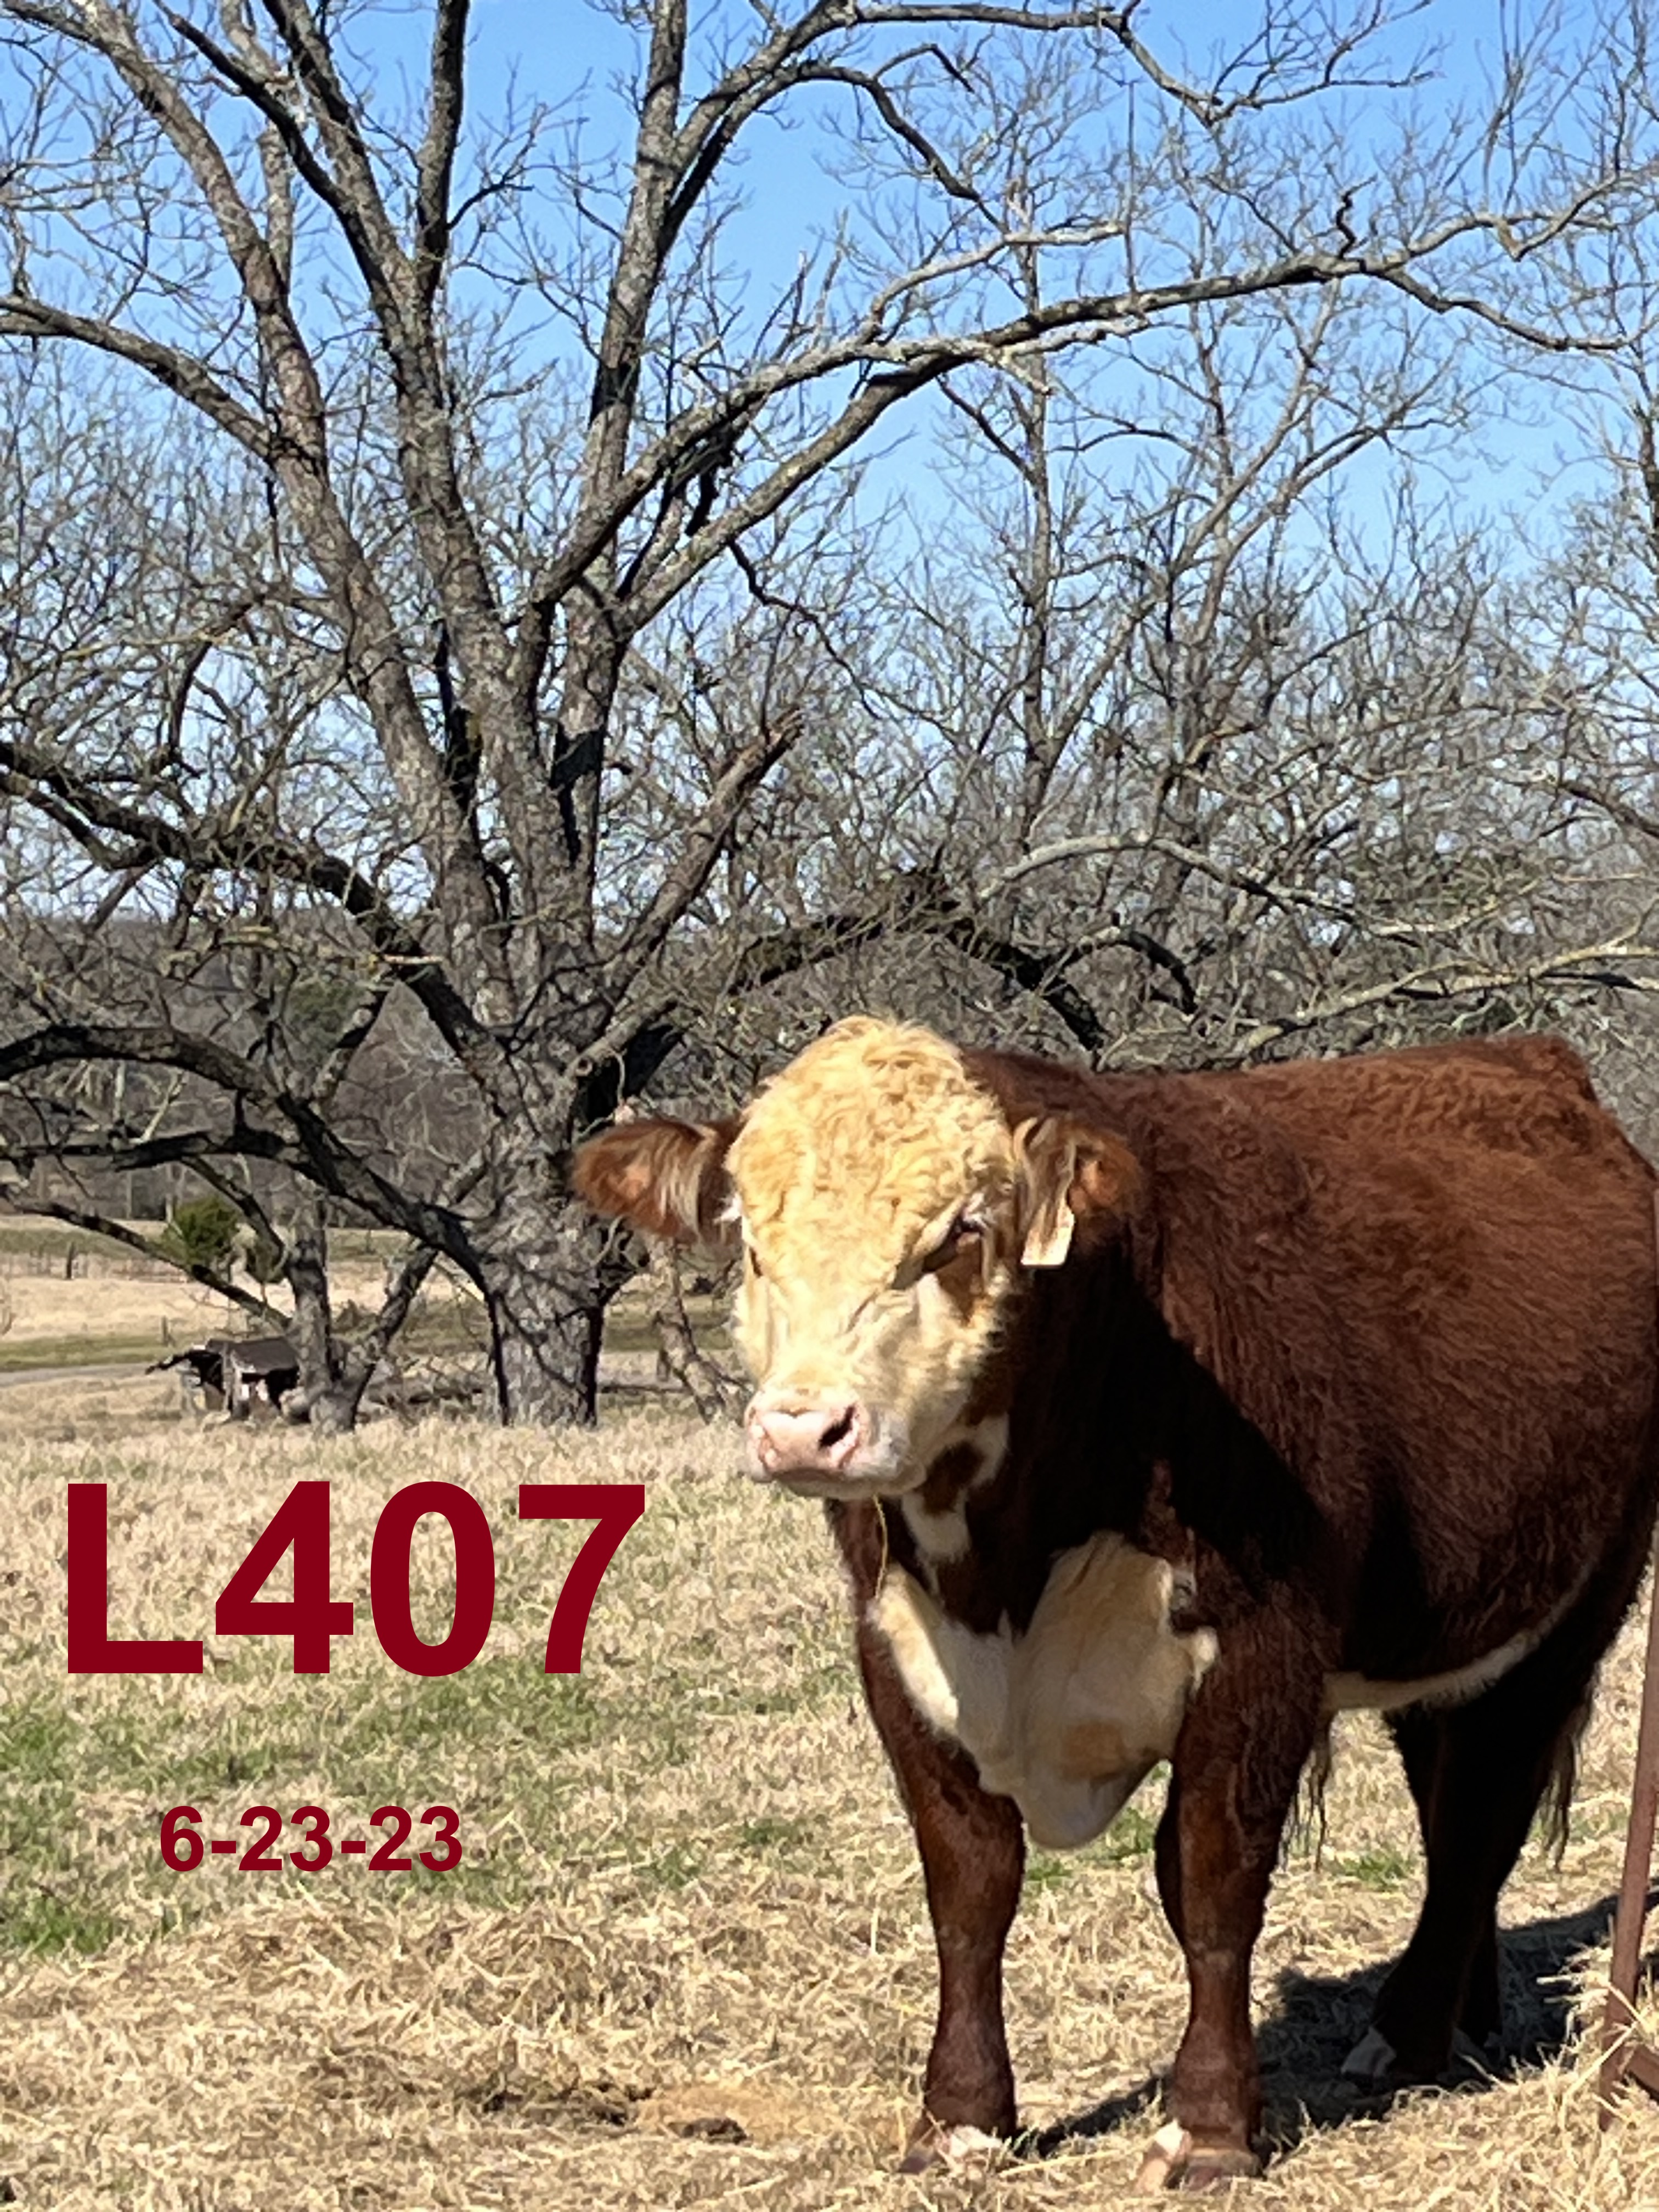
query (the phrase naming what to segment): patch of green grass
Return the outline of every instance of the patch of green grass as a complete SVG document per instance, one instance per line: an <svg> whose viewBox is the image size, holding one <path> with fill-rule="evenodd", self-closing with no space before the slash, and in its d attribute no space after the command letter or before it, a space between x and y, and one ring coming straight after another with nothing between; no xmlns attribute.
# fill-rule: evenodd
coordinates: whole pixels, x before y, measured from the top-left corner
<svg viewBox="0 0 1659 2212"><path fill-rule="evenodd" d="M604 1705L586 1676L546 1677L524 1656L481 1660L457 1676L426 1680L388 1673L346 1703L325 1682L270 1682L268 1660L251 1655L246 1673L265 1678L240 1710L203 1728L159 1700L102 1706L94 1720L42 1701L0 1714L0 1948L100 1950L117 1934L192 1926L222 1900L210 1873L177 1874L162 1863L155 1819L170 1805L198 1805L204 1836L236 1840L239 1852L204 1863L232 1870L254 1833L237 1825L245 1808L267 1803L286 1820L302 1801L324 1803L335 1839L368 1835L370 1814L383 1805L402 1804L416 1823L402 1855L411 1856L436 1840L420 1824L427 1806L446 1802L460 1812L461 1864L441 1873L416 1865L398 1878L404 1888L439 1883L488 1907L521 1904L545 1881L509 1839L479 1850L483 1834L528 1837L539 1852L556 1853L574 1777L568 1757L620 1730L619 1707ZM671 1851L653 1879L681 1887L696 1868ZM285 1878L316 1885L340 1879L337 1867L308 1876L284 1865ZM271 1847L279 1855L301 1847L301 1835L286 1830ZM89 1819L90 1802L112 1808Z"/></svg>
<svg viewBox="0 0 1659 2212"><path fill-rule="evenodd" d="M1415 1856L1391 1845L1378 1846L1352 1857L1328 1857L1323 1863L1330 1874L1358 1882L1370 1889L1386 1890L1396 1887L1413 1878L1417 1865Z"/></svg>
<svg viewBox="0 0 1659 2212"><path fill-rule="evenodd" d="M601 1703L586 1675L546 1675L529 1654L482 1658L455 1675L424 1680L388 1672L383 1686L356 1713L338 1749L349 1759L372 1759L390 1747L404 1763L439 1756L449 1746L488 1741L495 1756L508 1765L528 1755L543 1760L593 1742L602 1729Z"/></svg>
<svg viewBox="0 0 1659 2212"><path fill-rule="evenodd" d="M474 1816L514 1809L529 1826L550 1827L568 1780L560 1764L568 1753L594 1743L605 1726L599 1703L583 1676L547 1677L521 1657L480 1660L459 1674L427 1680L392 1675L343 1713L298 1687L249 1708L224 1735L188 1747L152 1744L139 1771L164 1774L174 1802L198 1802L237 1790L249 1802L262 1795L284 1813L326 1772L330 1812L340 1821L361 1825L375 1806L400 1802L416 1816L431 1802L453 1802L462 1792L454 1776L466 1772ZM463 1860L470 1881L484 1863Z"/></svg>
<svg viewBox="0 0 1659 2212"><path fill-rule="evenodd" d="M149 1330L108 1335L69 1334L0 1340L0 1373L40 1368L130 1364L157 1359L167 1347L159 1324Z"/></svg>
<svg viewBox="0 0 1659 2212"><path fill-rule="evenodd" d="M71 1951L87 1956L104 1950L115 1937L116 1922L113 1913L35 1881L8 1886L5 1894L4 1948L12 1951L52 1953Z"/></svg>
<svg viewBox="0 0 1659 2212"><path fill-rule="evenodd" d="M635 1869L642 1882L672 1892L681 1891L701 1876L704 1869L706 1854L690 1844L675 1843L661 1852L636 1864Z"/></svg>
<svg viewBox="0 0 1659 2212"><path fill-rule="evenodd" d="M67 1747L76 1733L76 1724L64 1711L37 1706L0 1712L0 1772L5 1775L9 1790L57 1776L62 1765Z"/></svg>
<svg viewBox="0 0 1659 2212"><path fill-rule="evenodd" d="M86 1847L70 1775L79 1729L63 1711L35 1705L0 1713L0 1945L16 1950L99 1949L113 1932L113 1916L89 1899L75 1863Z"/></svg>
<svg viewBox="0 0 1659 2212"><path fill-rule="evenodd" d="M1149 1856L1153 1850L1158 1819L1132 1805L1126 1807L1093 1848L1091 1856L1100 1863L1116 1865Z"/></svg>
<svg viewBox="0 0 1659 2212"><path fill-rule="evenodd" d="M815 1844L819 1834L815 1824L803 1818L764 1816L743 1822L738 1833L738 1848L745 1852L786 1859L799 1856L804 1845Z"/></svg>
<svg viewBox="0 0 1659 2212"><path fill-rule="evenodd" d="M712 1674L702 1680L697 1696L697 1711L708 1716L750 1715L770 1717L809 1712L830 1699L857 1696L856 1662L850 1650L845 1654L836 1653L822 1662L800 1665L787 1683L760 1691L735 1682L722 1683ZM711 1665L717 1658L718 1653L711 1652Z"/></svg>
<svg viewBox="0 0 1659 2212"><path fill-rule="evenodd" d="M129 1249L114 1239L62 1224L46 1221L21 1223L15 1220L0 1220L0 1253L22 1255L37 1260L64 1261L70 1254L91 1254L128 1261L135 1256Z"/></svg>
<svg viewBox="0 0 1659 2212"><path fill-rule="evenodd" d="M0 1252L63 1261L70 1252L91 1254L131 1262L138 1255L120 1241L46 1217L21 1219L0 1215ZM394 1255L403 1249L404 1238L394 1230L332 1227L328 1234L331 1261L366 1261ZM161 1220L151 1219L132 1223L141 1233L157 1237L166 1225Z"/></svg>
<svg viewBox="0 0 1659 2212"><path fill-rule="evenodd" d="M1121 1812L1102 1836L1076 1850L1057 1854L1033 1848L1027 1855L1025 1891L1033 1894L1063 1885L1080 1871L1093 1867L1115 1867L1146 1858L1153 1850L1158 1820L1132 1804Z"/></svg>
<svg viewBox="0 0 1659 2212"><path fill-rule="evenodd" d="M659 1335L648 1313L648 1301L638 1292L621 1294L608 1310L605 1327L605 1348L611 1352L654 1351ZM684 1299L685 1311L697 1344L706 1352L716 1355L730 1348L727 1303L724 1299L694 1293Z"/></svg>
<svg viewBox="0 0 1659 2212"><path fill-rule="evenodd" d="M1125 1807L1100 1837L1078 1849L1057 1854L1035 1848L1028 1851L1025 1878L1026 1893L1033 1894L1063 1885L1081 1870L1103 1867L1114 1868L1148 1858L1153 1851L1161 1809L1156 1796L1169 1775L1167 1763L1159 1763L1151 1772L1142 1788L1154 1797L1152 1810L1147 1812L1133 1802Z"/></svg>
<svg viewBox="0 0 1659 2212"><path fill-rule="evenodd" d="M1034 1896L1048 1890L1063 1887L1073 1878L1077 1871L1076 1858L1033 1848L1027 1852L1023 1893Z"/></svg>

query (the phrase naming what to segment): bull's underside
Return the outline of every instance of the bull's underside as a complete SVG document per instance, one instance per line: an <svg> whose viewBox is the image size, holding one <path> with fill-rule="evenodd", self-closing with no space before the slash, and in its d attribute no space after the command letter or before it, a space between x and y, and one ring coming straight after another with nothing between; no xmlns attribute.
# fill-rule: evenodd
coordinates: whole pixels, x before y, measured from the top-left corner
<svg viewBox="0 0 1659 2212"><path fill-rule="evenodd" d="M1601 1111L1564 1047L1526 1041L1197 1078L1091 1079L1043 1062L965 1053L956 1066L1012 1133L1009 1192L980 1168L951 1236L969 1238L992 1315L948 1425L893 1471L889 1432L922 1433L929 1401L879 1399L848 1329L835 1355L802 1350L832 1289L795 1295L788 1192L773 1205L739 1142L732 1170L757 1279L773 1285L750 1437L762 1471L823 1495L853 1587L864 1684L920 1845L939 1960L939 2014L908 2164L1015 2128L1014 2084L1001 2017L1001 1956L1021 1887L1025 1832L1062 1846L1098 1832L1157 1758L1171 1767L1155 1856L1160 1897L1187 1960L1190 2011L1142 2184L1198 2186L1254 2168L1261 2100L1249 2014L1250 1956L1298 1778L1334 1711L1366 1704L1386 1711L1420 1818L1428 1881L1419 1922L1351 2067L1375 2080L1432 2078L1463 2035L1486 2046L1499 2033L1496 1902L1645 1565L1656 1504L1656 1275L1652 1173ZM915 1233L893 1281L935 1267L967 1330L982 1322L971 1270ZM797 1139L804 1184L839 1174L828 1110ZM836 1032L796 1065L836 1097ZM917 1292L917 1328L938 1327L937 1303ZM1058 1199L1029 1163L1059 1159ZM707 1189L689 1218L714 1218Z"/></svg>

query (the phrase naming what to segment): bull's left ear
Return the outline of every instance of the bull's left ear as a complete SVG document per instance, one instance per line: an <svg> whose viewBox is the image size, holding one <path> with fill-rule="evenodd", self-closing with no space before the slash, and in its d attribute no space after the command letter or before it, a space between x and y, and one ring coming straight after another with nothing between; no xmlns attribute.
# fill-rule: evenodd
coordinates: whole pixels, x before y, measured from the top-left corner
<svg viewBox="0 0 1659 2212"><path fill-rule="evenodd" d="M735 1119L708 1126L656 1118L620 1123L578 1147L570 1178L576 1194L597 1212L625 1219L648 1236L702 1243L717 1249L735 1243L736 1231L726 1218L732 1189L725 1158L738 1127Z"/></svg>
<svg viewBox="0 0 1659 2212"><path fill-rule="evenodd" d="M1059 1267L1066 1260L1078 1220L1104 1215L1122 1216L1133 1209L1143 1182L1139 1164L1127 1146L1112 1134L1062 1117L1042 1116L1019 1123L1013 1133L1019 1227L1023 1237L1022 1265L1030 1267Z"/></svg>

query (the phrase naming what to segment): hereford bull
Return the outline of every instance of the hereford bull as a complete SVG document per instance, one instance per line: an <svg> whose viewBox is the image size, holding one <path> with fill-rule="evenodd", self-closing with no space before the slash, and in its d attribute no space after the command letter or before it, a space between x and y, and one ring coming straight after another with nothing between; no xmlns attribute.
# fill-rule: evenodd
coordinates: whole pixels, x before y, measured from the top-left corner
<svg viewBox="0 0 1659 2212"><path fill-rule="evenodd" d="M1158 1759L1172 1769L1155 1852L1158 1892L1188 1967L1189 2012L1140 2185L1197 2188L1258 2170L1259 2082L1249 2021L1249 1960L1298 1777L1334 1712L1369 1706L1389 1715L1423 1829L1427 1889L1419 1923L1348 2068L1376 2081L1433 2077L1462 2034L1486 2043L1499 2028L1495 1904L1553 1773L1565 1776L1595 1668L1633 1597L1651 1540L1658 1463L1654 1173L1600 1106L1577 1058L1553 1039L1471 1043L1217 1074L1096 1077L1030 1056L957 1049L921 1029L854 1019L815 1042L726 1124L636 1120L582 1148L574 1181L591 1205L657 1235L742 1242L737 1338L757 1381L746 1430L756 1477L823 1499L854 1586L863 1681L919 1843L940 1967L938 2020L908 2167L1016 2126L1001 1997L1002 1952L1021 1888L1024 1832L1051 1847L1097 1836Z"/></svg>

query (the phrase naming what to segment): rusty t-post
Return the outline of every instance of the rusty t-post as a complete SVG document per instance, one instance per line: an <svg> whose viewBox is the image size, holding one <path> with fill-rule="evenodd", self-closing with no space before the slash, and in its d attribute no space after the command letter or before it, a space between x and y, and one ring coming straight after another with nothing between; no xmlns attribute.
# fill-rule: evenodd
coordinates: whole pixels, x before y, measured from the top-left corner
<svg viewBox="0 0 1659 2212"><path fill-rule="evenodd" d="M1640 2039L1636 2024L1635 1998L1656 1831L1659 1824L1659 1581L1650 1598L1650 1618L1632 1802L1619 1899L1614 1917L1610 1987L1603 2024L1602 2054L1598 2084L1601 2127L1606 2128L1613 2119L1616 2094L1627 2075L1659 2099L1659 2054Z"/></svg>

